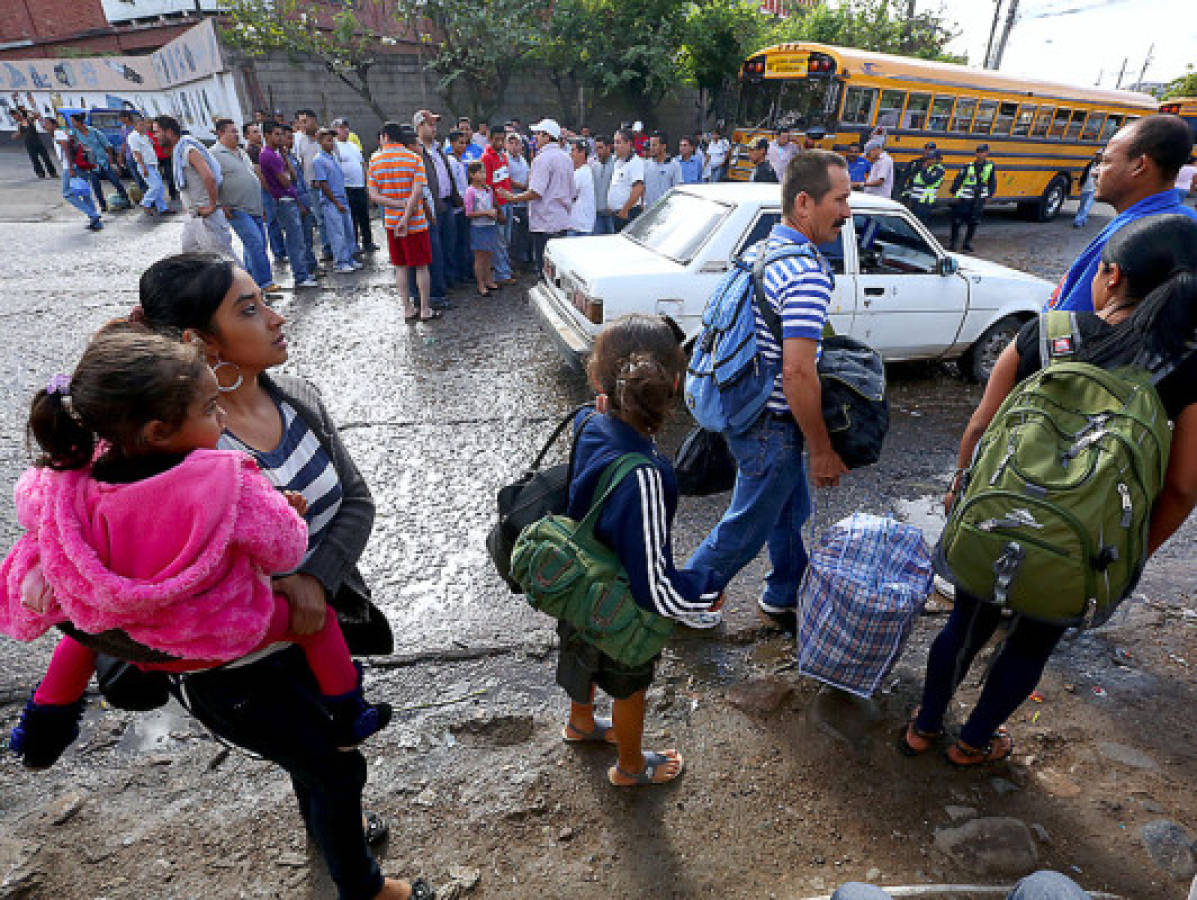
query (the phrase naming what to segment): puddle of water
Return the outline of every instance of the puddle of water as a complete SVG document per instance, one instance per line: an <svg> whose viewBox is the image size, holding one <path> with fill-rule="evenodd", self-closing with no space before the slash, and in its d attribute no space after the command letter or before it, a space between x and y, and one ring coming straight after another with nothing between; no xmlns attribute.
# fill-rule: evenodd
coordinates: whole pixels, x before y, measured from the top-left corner
<svg viewBox="0 0 1197 900"><path fill-rule="evenodd" d="M907 523L918 527L923 533L929 545L933 545L938 539L946 521L941 495L926 495L913 499L894 499L890 503L896 517Z"/></svg>
<svg viewBox="0 0 1197 900"><path fill-rule="evenodd" d="M171 701L167 706L145 713L139 714L125 730L115 749L117 753L131 756L166 749L172 742L172 733L186 732L190 727L190 717L176 702Z"/></svg>

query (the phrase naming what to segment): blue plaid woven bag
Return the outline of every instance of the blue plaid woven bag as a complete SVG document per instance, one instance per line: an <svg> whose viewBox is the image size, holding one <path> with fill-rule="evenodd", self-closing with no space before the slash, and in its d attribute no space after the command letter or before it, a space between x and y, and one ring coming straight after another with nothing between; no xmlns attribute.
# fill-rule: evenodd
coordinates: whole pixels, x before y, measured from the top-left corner
<svg viewBox="0 0 1197 900"><path fill-rule="evenodd" d="M930 550L919 529L886 517L856 513L836 523L821 535L799 591L797 641L798 671L840 689L866 698L872 695L900 654L913 625L931 591L933 575Z"/></svg>

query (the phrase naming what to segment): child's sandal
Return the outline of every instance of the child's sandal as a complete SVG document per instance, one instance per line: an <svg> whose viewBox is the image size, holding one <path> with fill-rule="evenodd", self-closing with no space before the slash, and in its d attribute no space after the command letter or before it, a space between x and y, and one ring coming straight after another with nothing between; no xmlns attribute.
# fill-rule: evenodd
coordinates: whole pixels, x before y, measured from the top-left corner
<svg viewBox="0 0 1197 900"><path fill-rule="evenodd" d="M955 768L965 768L988 765L1003 761L1009 758L1013 752L1014 742L1009 732L1005 727L1000 727L991 737L990 741L982 748L973 748L959 740L944 751L944 759Z"/></svg>
<svg viewBox="0 0 1197 900"><path fill-rule="evenodd" d="M908 757L914 757L922 754L932 749L943 737L943 730L933 731L924 731L918 728L916 724L920 708L915 708L903 729L899 732L897 744L900 753Z"/></svg>

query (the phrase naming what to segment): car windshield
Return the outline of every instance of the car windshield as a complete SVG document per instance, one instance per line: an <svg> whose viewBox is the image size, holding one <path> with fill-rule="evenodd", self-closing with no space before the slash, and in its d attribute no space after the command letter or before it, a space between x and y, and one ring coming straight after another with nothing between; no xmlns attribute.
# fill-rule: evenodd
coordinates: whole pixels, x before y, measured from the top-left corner
<svg viewBox="0 0 1197 900"><path fill-rule="evenodd" d="M95 127L103 129L113 129L120 128L122 124L117 113L113 112L99 112L93 111L90 116L90 120L89 124Z"/></svg>
<svg viewBox="0 0 1197 900"><path fill-rule="evenodd" d="M621 233L646 248L684 265L690 262L729 212L730 207L705 197L674 189L649 208Z"/></svg>

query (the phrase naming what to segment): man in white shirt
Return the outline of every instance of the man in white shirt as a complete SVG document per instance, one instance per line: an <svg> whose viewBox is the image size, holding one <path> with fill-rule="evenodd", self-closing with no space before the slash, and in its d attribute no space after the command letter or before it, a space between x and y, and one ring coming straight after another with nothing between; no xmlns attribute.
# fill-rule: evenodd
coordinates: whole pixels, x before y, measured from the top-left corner
<svg viewBox="0 0 1197 900"><path fill-rule="evenodd" d="M350 131L347 121L343 119L335 119L331 126L337 131L336 150L345 180L346 193L354 225L357 247L364 252L376 252L379 248L373 240L368 194L366 186L366 168L361 148L350 140Z"/></svg>
<svg viewBox="0 0 1197 900"><path fill-rule="evenodd" d="M612 213L615 232L619 233L640 214L645 187L644 161L634 153L634 135L629 129L620 129L615 134L613 147L615 159L608 195L608 206Z"/></svg>
<svg viewBox="0 0 1197 900"><path fill-rule="evenodd" d="M588 162L589 142L584 136L570 141L570 156L574 166L574 195L568 234L572 236L581 236L593 234L595 229L596 211L594 174Z"/></svg>
<svg viewBox="0 0 1197 900"><path fill-rule="evenodd" d="M165 186L162 179L153 142L149 136L149 120L143 117L137 117L133 120L132 129L125 140L129 154L141 178L147 186L141 204L147 215L164 214L168 209L165 197Z"/></svg>
<svg viewBox="0 0 1197 900"><path fill-rule="evenodd" d="M776 139L771 143L767 154L767 158L771 164L777 176L779 182L783 179L789 163L799 152L799 146L791 140L791 136L789 130L785 128L779 128Z"/></svg>
<svg viewBox="0 0 1197 900"><path fill-rule="evenodd" d="M707 170L706 181L711 182L718 182L723 180L726 174L727 163L731 148L729 141L722 136L718 127L711 130L711 135L707 150Z"/></svg>
<svg viewBox="0 0 1197 900"><path fill-rule="evenodd" d="M646 208L652 205L673 187L683 183L681 168L676 160L672 159L668 154L667 137L664 133L657 131L649 138L648 155L644 165L645 175L645 187L643 203Z"/></svg>
<svg viewBox="0 0 1197 900"><path fill-rule="evenodd" d="M1179 202L1183 204L1187 198L1197 192L1197 157L1191 156L1179 171L1175 186Z"/></svg>
<svg viewBox="0 0 1197 900"><path fill-rule="evenodd" d="M865 156L870 162L871 166L862 188L863 192L888 198L892 197L894 182L894 166L892 157L884 151L881 140L873 139L866 144L865 151Z"/></svg>

